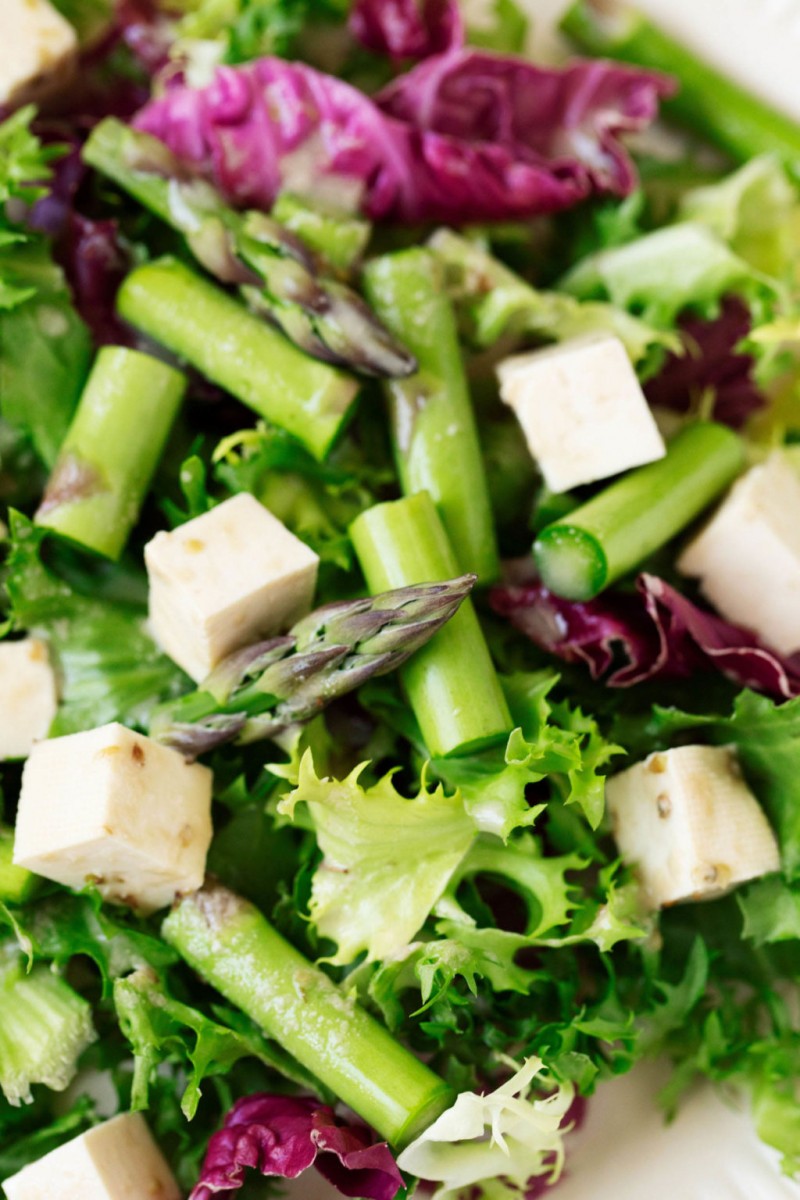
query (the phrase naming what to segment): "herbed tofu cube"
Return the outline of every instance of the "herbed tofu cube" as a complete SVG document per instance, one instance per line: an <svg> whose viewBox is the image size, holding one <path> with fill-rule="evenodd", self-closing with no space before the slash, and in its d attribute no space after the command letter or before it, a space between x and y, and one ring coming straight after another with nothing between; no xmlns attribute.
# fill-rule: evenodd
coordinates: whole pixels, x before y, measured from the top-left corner
<svg viewBox="0 0 800 1200"><path fill-rule="evenodd" d="M19 641L0 641L0 760L25 758L30 752L34 743L46 737L57 708L57 692L55 675L50 664L46 644L37 638L26 638Z"/></svg>
<svg viewBox="0 0 800 1200"><path fill-rule="evenodd" d="M614 475L665 456L665 446L622 342L612 335L586 335L539 350L505 359L497 368L501 399L515 411L532 455L536 459L548 488L557 493Z"/></svg>
<svg viewBox="0 0 800 1200"><path fill-rule="evenodd" d="M690 745L655 754L606 780L606 798L615 837L622 859L636 868L650 902L657 907L718 896L742 882L778 870L780 863L776 839L763 811L743 779L733 748Z"/></svg>
<svg viewBox="0 0 800 1200"><path fill-rule="evenodd" d="M247 643L285 630L310 609L316 585L319 557L249 494L241 493L171 532L159 532L144 549L150 585L150 623L154 636L165 652L195 680L200 682L227 655Z"/></svg>
<svg viewBox="0 0 800 1200"><path fill-rule="evenodd" d="M75 30L47 0L0 0L0 106L17 105L42 96L68 79L76 63L78 42Z"/></svg>
<svg viewBox="0 0 800 1200"><path fill-rule="evenodd" d="M181 1193L168 1165L140 1113L126 1113L110 1119L62 1145L2 1182L8 1200L180 1200Z"/></svg>
<svg viewBox="0 0 800 1200"><path fill-rule="evenodd" d="M24 768L15 832L14 863L49 879L78 889L93 881L104 898L149 912L171 903L176 894L198 888L203 883L206 856L211 837L211 772L204 766L187 763L179 753L115 722L104 727L37 743Z"/></svg>
<svg viewBox="0 0 800 1200"><path fill-rule="evenodd" d="M800 650L800 480L786 459L777 452L764 463L752 468L738 480L709 521L684 550L677 564L682 573L698 578L701 592L724 617L753 631L783 655Z"/></svg>

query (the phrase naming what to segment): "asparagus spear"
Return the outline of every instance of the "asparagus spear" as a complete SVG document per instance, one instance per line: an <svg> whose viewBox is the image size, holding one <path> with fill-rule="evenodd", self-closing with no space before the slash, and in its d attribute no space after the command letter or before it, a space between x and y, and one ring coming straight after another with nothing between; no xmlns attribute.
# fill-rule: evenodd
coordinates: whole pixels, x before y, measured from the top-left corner
<svg viewBox="0 0 800 1200"><path fill-rule="evenodd" d="M297 437L317 459L324 459L346 422L359 385L354 379L331 366L309 358L247 311L239 302L173 258L163 258L137 268L125 279L116 302L123 318L195 366L207 377L225 388L260 415Z"/></svg>
<svg viewBox="0 0 800 1200"><path fill-rule="evenodd" d="M487 484L452 306L445 294L442 270L430 250L416 248L372 260L365 272L366 293L382 319L415 353L421 369L409 379L388 381L385 385L390 404L394 448L403 492L410 494L426 489L436 504L461 570L473 572L483 584L493 581L499 572L499 561Z"/></svg>
<svg viewBox="0 0 800 1200"><path fill-rule="evenodd" d="M290 232L300 238L303 243L321 256L343 275L348 276L360 262L364 254L372 232L371 224L362 218L343 212L334 212L311 204L302 197L289 192L283 192L278 195L271 213L272 217Z"/></svg>
<svg viewBox="0 0 800 1200"><path fill-rule="evenodd" d="M389 376L410 374L415 368L415 361L378 321L359 295L337 280L326 277L324 261L275 218L255 211L241 213L229 207L212 185L187 173L186 166L159 140L110 117L95 128L84 149L84 159L184 235L197 260L222 282L237 285L252 310L278 327L307 354L367 375Z"/></svg>
<svg viewBox="0 0 800 1200"><path fill-rule="evenodd" d="M627 8L611 11L592 0L577 0L562 17L562 30L589 53L634 63L676 75L681 86L675 97L663 103L664 113L709 139L740 163L766 152L775 152L796 169L800 164L800 125L750 94L667 35L643 14Z"/></svg>
<svg viewBox="0 0 800 1200"><path fill-rule="evenodd" d="M121 347L105 347L99 351L35 517L36 522L110 559L119 558L138 514L183 397L186 380L180 372L148 355Z"/></svg>
<svg viewBox="0 0 800 1200"><path fill-rule="evenodd" d="M744 465L744 447L740 438L727 427L713 422L698 422L682 430L669 444L665 458L632 471L564 518L549 525L538 536L533 551L544 584L557 595L576 600L590 599L638 564L692 521L733 481Z"/></svg>
<svg viewBox="0 0 800 1200"><path fill-rule="evenodd" d="M245 647L227 657L195 691L162 706L154 716L150 734L192 758L232 739L243 744L275 735L291 725L309 720L335 699L351 691L370 678L388 673L400 666L452 618L476 581L472 575L439 583L406 587L377 596L327 604L304 618L285 636Z"/></svg>
<svg viewBox="0 0 800 1200"><path fill-rule="evenodd" d="M472 604L468 600L443 630L404 667L401 678L432 758L471 752L507 738L513 724ZM413 496L376 506L359 515L351 527L351 537L368 585L373 591L411 584L420 579L446 578L455 571L455 558L443 526L429 495L423 491Z"/></svg>
<svg viewBox="0 0 800 1200"><path fill-rule="evenodd" d="M208 884L202 889L181 899L162 925L163 936L203 978L245 1013L394 1146L401 1148L412 1141L450 1104L452 1096L449 1086L396 1041L347 994L337 988L323 972L312 965L270 926L258 909L219 885Z"/></svg>

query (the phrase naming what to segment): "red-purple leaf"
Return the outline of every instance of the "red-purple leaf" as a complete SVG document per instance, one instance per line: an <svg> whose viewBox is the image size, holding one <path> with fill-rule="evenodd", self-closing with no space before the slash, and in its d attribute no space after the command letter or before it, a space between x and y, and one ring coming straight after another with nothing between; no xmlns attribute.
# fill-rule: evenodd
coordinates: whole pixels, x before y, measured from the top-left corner
<svg viewBox="0 0 800 1200"><path fill-rule="evenodd" d="M374 219L468 221L520 218L567 208L597 191L624 194L635 184L634 170L618 135L645 127L656 114L659 98L673 91L667 77L603 62L574 62L561 70L540 68L526 62L477 51L455 51L428 59L372 100L346 83L304 65L269 57L236 68L220 67L209 86L193 90L177 81L142 110L135 124L165 141L175 153L207 172L233 203L269 208L281 186L321 194L336 190Z"/></svg>
<svg viewBox="0 0 800 1200"><path fill-rule="evenodd" d="M211 1138L198 1183L192 1191L190 1200L228 1200L243 1186L248 1168L265 1175L293 1179L312 1166L344 1195L372 1200L391 1200L403 1186L403 1179L386 1143L372 1143L366 1127L339 1122L330 1108L311 1098L264 1094L257 1094L238 1101L227 1115L223 1128Z"/></svg>
<svg viewBox="0 0 800 1200"><path fill-rule="evenodd" d="M555 596L539 583L494 588L491 599L493 608L544 650L568 662L585 662L594 678L604 677L608 687L628 687L651 679L689 677L696 672L716 668L737 684L784 699L800 695L800 653L786 658L761 643L755 635L694 604L661 579L644 573L637 581L638 594L609 593L592 601L572 602Z"/></svg>
<svg viewBox="0 0 800 1200"><path fill-rule="evenodd" d="M355 0L349 20L349 27L354 37L370 50L397 59L421 59L460 46L463 41L463 25L457 0L422 0L422 5L415 0Z"/></svg>
<svg viewBox="0 0 800 1200"><path fill-rule="evenodd" d="M681 412L688 411L699 402L705 393L713 392L714 399L713 408L708 415L735 428L741 427L753 413L764 407L766 402L754 379L754 360L750 355L737 351L737 346L750 331L751 317L749 307L739 297L727 297L718 316L711 320L688 316L680 321L680 327L685 346L685 353L681 355L670 354L658 374L646 384L645 390L649 403Z"/></svg>

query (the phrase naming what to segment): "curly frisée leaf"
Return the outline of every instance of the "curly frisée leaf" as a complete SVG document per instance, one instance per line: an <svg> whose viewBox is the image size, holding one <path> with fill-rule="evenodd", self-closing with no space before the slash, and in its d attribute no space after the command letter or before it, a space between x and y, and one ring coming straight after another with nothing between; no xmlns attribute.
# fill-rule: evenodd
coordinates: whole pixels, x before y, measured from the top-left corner
<svg viewBox="0 0 800 1200"><path fill-rule="evenodd" d="M368 961L384 958L404 947L423 924L471 844L475 831L459 793L447 796L441 784L430 792L423 781L419 794L409 801L396 790L391 773L369 788L358 783L366 764L359 766L344 780L317 777L310 751L301 758L295 789L279 802L279 812L292 817L298 803L307 803L324 859L313 876L310 913L319 934L336 942L338 949L329 961L344 965L366 950Z"/></svg>
<svg viewBox="0 0 800 1200"><path fill-rule="evenodd" d="M531 1085L535 1078L546 1090L553 1088L553 1081L543 1075L542 1060L532 1057L502 1086L487 1095L465 1092L415 1141L403 1151L397 1160L400 1169L441 1185L435 1194L437 1198L500 1176L516 1189L523 1190L532 1178L547 1175L554 1182L561 1172L564 1156L564 1121L573 1099L573 1087L564 1083L544 1097L531 1096Z"/></svg>

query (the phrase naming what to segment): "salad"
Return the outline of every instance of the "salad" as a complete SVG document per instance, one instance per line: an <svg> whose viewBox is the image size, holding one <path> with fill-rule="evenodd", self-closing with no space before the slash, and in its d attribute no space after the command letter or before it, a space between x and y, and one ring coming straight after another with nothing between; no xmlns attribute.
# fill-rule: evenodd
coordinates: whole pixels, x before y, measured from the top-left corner
<svg viewBox="0 0 800 1200"><path fill-rule="evenodd" d="M269 1197L312 1167L345 1196L390 1200L413 1193L505 1200L554 1187L596 1086L649 1058L673 1064L661 1101L668 1116L699 1077L745 1096L755 1127L790 1177L800 1172L800 1037L795 990L800 953L800 126L742 90L638 13L576 0L561 26L577 52L559 67L526 58L527 16L512 0L3 0L0 64L0 497L3 503L0 779L0 1175L6 1198Z"/></svg>

